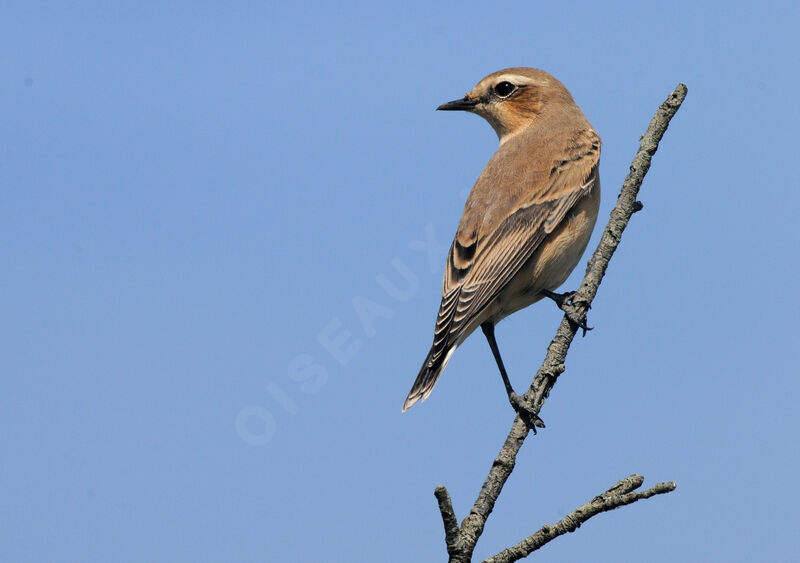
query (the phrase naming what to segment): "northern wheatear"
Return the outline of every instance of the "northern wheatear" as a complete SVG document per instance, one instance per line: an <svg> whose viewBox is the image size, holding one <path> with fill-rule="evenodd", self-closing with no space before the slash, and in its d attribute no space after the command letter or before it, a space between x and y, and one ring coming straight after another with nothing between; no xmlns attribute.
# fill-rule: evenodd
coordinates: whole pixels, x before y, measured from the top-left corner
<svg viewBox="0 0 800 563"><path fill-rule="evenodd" d="M494 325L505 317L545 297L555 298L564 309L564 297L553 293L567 278L578 262L588 243L597 217L600 199L599 164L601 140L565 87L551 75L538 69L519 67L496 72L484 78L464 98L439 105L438 110L461 110L475 113L488 121L499 137L500 145L473 187L465 205L459 226L448 254L444 275L441 304L436 322L433 343L403 406L403 411L429 396L446 364L458 346L480 325L486 336L501 374L511 404L529 426L540 423L511 386L494 337Z"/></svg>

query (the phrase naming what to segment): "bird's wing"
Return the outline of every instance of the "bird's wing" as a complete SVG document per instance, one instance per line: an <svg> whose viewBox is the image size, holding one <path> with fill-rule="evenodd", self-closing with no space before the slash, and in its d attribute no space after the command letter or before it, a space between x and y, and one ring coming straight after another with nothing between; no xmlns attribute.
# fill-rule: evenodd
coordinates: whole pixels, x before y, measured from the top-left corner
<svg viewBox="0 0 800 563"><path fill-rule="evenodd" d="M574 205L594 187L598 176L597 170L600 154L600 138L590 128L579 135L555 157L540 189L525 190L531 195L516 203L497 227L484 234L476 230L460 229L449 251L443 285L443 296L437 320L429 363L434 364L455 344L474 318L497 296L533 254L548 234L552 232Z"/></svg>

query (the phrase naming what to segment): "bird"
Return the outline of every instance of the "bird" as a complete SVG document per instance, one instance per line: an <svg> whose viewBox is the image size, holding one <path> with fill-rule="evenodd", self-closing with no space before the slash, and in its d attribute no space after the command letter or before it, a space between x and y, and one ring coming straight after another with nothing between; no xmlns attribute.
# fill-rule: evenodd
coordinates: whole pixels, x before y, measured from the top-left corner
<svg viewBox="0 0 800 563"><path fill-rule="evenodd" d="M555 294L578 263L590 239L598 213L600 198L599 164L602 141L565 86L552 75L536 68L515 67L497 71L480 80L463 98L441 104L436 110L469 112L484 118L497 134L500 144L474 185L466 201L458 228L446 258L442 289L442 298L434 329L433 342L402 408L403 412L429 396L452 355L469 335L480 326L492 351L512 407L531 429L543 425L529 403L513 391L494 334L494 326L507 316L546 297L553 299L572 321L586 329L569 301L574 293Z"/></svg>

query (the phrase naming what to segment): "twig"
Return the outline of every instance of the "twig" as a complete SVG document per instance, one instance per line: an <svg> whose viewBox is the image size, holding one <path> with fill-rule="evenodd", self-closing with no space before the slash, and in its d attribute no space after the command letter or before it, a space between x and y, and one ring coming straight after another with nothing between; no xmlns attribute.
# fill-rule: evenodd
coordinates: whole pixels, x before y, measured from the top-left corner
<svg viewBox="0 0 800 563"><path fill-rule="evenodd" d="M487 559L482 563L510 563L526 557L531 553L558 536L574 531L590 518L598 514L618 508L655 495L668 493L676 488L675 482L659 483L650 489L640 492L632 492L643 484L644 478L640 475L635 474L620 481L608 491L579 507L553 525L544 525L540 530L529 536L514 546L503 551Z"/></svg>
<svg viewBox="0 0 800 563"><path fill-rule="evenodd" d="M641 139L640 144L609 220L598 245L587 265L586 274L573 300L577 314L583 320L603 278L610 260L621 240L622 234L633 214L643 207L637 200L637 195L660 141L668 126L687 94L687 87L680 83L657 111ZM528 428L517 416L501 449L493 464L470 513L464 520L454 539L450 537L447 541L450 563L467 563L471 561L473 551L497 499L514 467L517 454L528 433ZM565 314L554 338L548 346L545 359L536 374L526 395L532 404L534 414L538 414L560 374L565 370L564 363L570 345L579 327L571 323ZM449 496L441 485L437 490L437 499L441 493ZM449 524L445 519L445 530Z"/></svg>

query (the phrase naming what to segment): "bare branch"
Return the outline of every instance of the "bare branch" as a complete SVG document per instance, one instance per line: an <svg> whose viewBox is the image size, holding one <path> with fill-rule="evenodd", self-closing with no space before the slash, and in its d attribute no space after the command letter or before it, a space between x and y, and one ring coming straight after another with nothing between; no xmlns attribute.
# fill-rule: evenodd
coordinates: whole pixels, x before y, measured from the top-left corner
<svg viewBox="0 0 800 563"><path fill-rule="evenodd" d="M459 528L457 518L454 511L449 493L445 486L441 485L435 488L434 493L437 499L444 526L447 549L449 555L455 547L459 532Z"/></svg>
<svg viewBox="0 0 800 563"><path fill-rule="evenodd" d="M642 203L637 201L638 192L660 141L673 117L686 97L687 87L680 83L657 111L643 136L607 225L597 247L587 265L586 274L573 300L580 319L585 321L586 312L595 296L613 254L620 243L622 234L633 214L642 209ZM506 481L513 470L517 454L528 433L528 428L517 416L503 445L493 464L470 513L464 520L451 549L448 540L448 551L451 563L468 563L486 522ZM571 324L565 314L554 338L548 346L545 359L536 374L526 395L532 404L534 414L538 414L560 374L565 370L564 363L569 347L577 332L579 326Z"/></svg>
<svg viewBox="0 0 800 563"><path fill-rule="evenodd" d="M590 518L598 514L618 508L637 501L673 491L676 487L675 482L659 483L650 489L640 492L632 492L643 484L644 478L640 475L635 474L620 481L612 488L585 504L579 507L553 525L544 525L540 530L526 538L513 547L509 548L486 560L482 563L510 563L526 557L531 553L557 537L566 533L574 531Z"/></svg>

